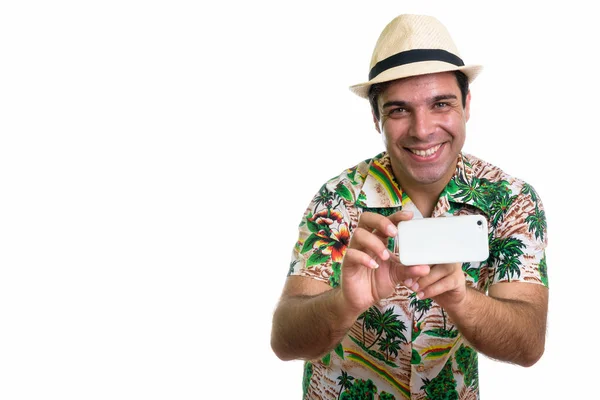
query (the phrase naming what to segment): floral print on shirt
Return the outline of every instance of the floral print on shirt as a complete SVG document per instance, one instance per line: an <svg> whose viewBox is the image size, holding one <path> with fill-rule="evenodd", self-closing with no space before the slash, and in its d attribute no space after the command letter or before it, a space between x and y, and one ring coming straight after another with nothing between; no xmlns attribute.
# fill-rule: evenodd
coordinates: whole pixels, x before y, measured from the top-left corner
<svg viewBox="0 0 600 400"><path fill-rule="evenodd" d="M341 343L323 359L305 362L303 385L305 399L479 399L477 353L464 339L444 310L431 299L421 300L409 289L399 284L392 296L373 306L361 315ZM490 254L486 261L462 264L468 285L485 293L491 285L501 282L521 281L548 286L545 250L547 240L545 212L540 198L530 185L471 155L460 154L454 175L440 196L432 217L472 214L484 215L488 221ZM361 213L367 211L389 215L402 209L414 211L416 218L422 217L418 210L394 179L388 155L384 152L351 168L324 184L308 206L299 226L299 237L294 249L288 274L305 276L323 281L334 287L339 286L342 260ZM394 248L391 239L388 247Z"/></svg>

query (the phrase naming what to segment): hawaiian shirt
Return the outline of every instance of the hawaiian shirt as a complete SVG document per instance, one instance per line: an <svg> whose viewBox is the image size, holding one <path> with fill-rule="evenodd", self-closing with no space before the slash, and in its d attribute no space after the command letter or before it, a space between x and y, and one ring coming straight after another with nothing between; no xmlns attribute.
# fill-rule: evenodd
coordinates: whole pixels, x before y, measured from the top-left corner
<svg viewBox="0 0 600 400"><path fill-rule="evenodd" d="M445 311L431 299L420 300L409 288L399 284L392 296L373 306L361 315L340 344L322 359L305 362L303 384L304 399L479 399L478 354L463 337ZM542 202L532 186L471 155L460 154L454 175L440 196L431 217L471 214L484 215L488 222L490 257L483 262L467 262L462 265L468 286L485 293L495 283L520 281L548 286L545 250L547 244L546 221ZM323 281L334 287L339 286L342 260L361 213L367 211L390 215L402 209L414 211L414 218L422 218L421 213L394 179L388 154L384 152L371 159L366 160L325 183L313 198L300 223L298 240L294 247L288 275L299 275ZM391 250L395 244L391 238L388 243Z"/></svg>

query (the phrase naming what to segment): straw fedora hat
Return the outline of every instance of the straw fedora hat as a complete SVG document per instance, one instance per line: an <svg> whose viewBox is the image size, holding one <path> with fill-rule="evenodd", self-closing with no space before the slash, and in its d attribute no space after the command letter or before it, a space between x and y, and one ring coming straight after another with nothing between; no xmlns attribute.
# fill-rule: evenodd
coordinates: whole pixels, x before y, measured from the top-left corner
<svg viewBox="0 0 600 400"><path fill-rule="evenodd" d="M370 87L374 84L419 75L450 71L462 71L468 78L470 84L483 68L479 65L465 65L447 29L435 18L430 16L405 14L393 19L383 30L376 44L370 64L369 81L351 86L350 90L361 97L367 98Z"/></svg>

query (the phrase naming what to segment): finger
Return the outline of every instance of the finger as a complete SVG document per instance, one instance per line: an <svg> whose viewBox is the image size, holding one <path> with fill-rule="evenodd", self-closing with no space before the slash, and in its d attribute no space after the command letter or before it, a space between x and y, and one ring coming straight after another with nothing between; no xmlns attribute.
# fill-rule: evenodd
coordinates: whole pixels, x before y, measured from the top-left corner
<svg viewBox="0 0 600 400"><path fill-rule="evenodd" d="M421 279L418 286L410 287L415 291L422 289L428 286L450 274L452 270L449 266L449 264L441 264L432 266L429 274Z"/></svg>
<svg viewBox="0 0 600 400"><path fill-rule="evenodd" d="M375 269L379 267L379 266L376 260L364 252L353 248L348 248L344 256L343 263L344 269L351 267L366 267L371 269Z"/></svg>
<svg viewBox="0 0 600 400"><path fill-rule="evenodd" d="M410 220L412 219L414 215L412 211L402 210L393 214L388 217L391 222L395 225L397 226L399 222L404 221Z"/></svg>
<svg viewBox="0 0 600 400"><path fill-rule="evenodd" d="M428 297L432 297L449 290L457 288L460 284L464 284L464 274L459 264L440 264L432 267L430 274L420 279L410 287L413 291L417 292L420 298L423 294Z"/></svg>
<svg viewBox="0 0 600 400"><path fill-rule="evenodd" d="M371 233L379 237L379 238L387 240L390 236L390 233L388 232L383 232L380 230L375 228L371 230Z"/></svg>
<svg viewBox="0 0 600 400"><path fill-rule="evenodd" d="M384 216L376 213L368 212L364 212L359 219L358 223L358 227L365 229L372 233L377 232L385 237L393 237L397 234L397 230L396 223L394 223Z"/></svg>
<svg viewBox="0 0 600 400"><path fill-rule="evenodd" d="M392 222L398 229L400 228L399 224L403 221L407 221L412 219L413 217L413 212L404 210L402 210L391 215L389 218ZM398 241L395 241L394 253L399 255L400 251L398 244Z"/></svg>
<svg viewBox="0 0 600 400"><path fill-rule="evenodd" d="M398 284L402 284L409 287L430 273L430 265L419 265L407 267L399 263L393 263L393 265L390 269L390 276L393 281Z"/></svg>
<svg viewBox="0 0 600 400"><path fill-rule="evenodd" d="M377 236L363 228L356 228L350 240L349 248L357 249L380 258L382 260L388 260L391 254L382 240Z"/></svg>
<svg viewBox="0 0 600 400"><path fill-rule="evenodd" d="M417 290L417 297L420 299L432 298L441 294L454 290L458 288L462 285L464 285L464 276L458 276L454 274L453 275L449 275L431 284L424 288Z"/></svg>

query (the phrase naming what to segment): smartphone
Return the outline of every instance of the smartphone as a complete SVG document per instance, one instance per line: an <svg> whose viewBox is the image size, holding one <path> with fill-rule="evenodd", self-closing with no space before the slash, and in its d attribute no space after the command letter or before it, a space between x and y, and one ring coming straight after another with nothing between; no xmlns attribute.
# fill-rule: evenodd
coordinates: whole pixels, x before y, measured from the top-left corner
<svg viewBox="0 0 600 400"><path fill-rule="evenodd" d="M459 216L415 219L407 221L403 221L398 224L398 231L396 246L401 263L405 265L436 264L462 262L478 262L486 260L489 256L488 231L488 223L485 217L480 215L463 215Z"/></svg>

